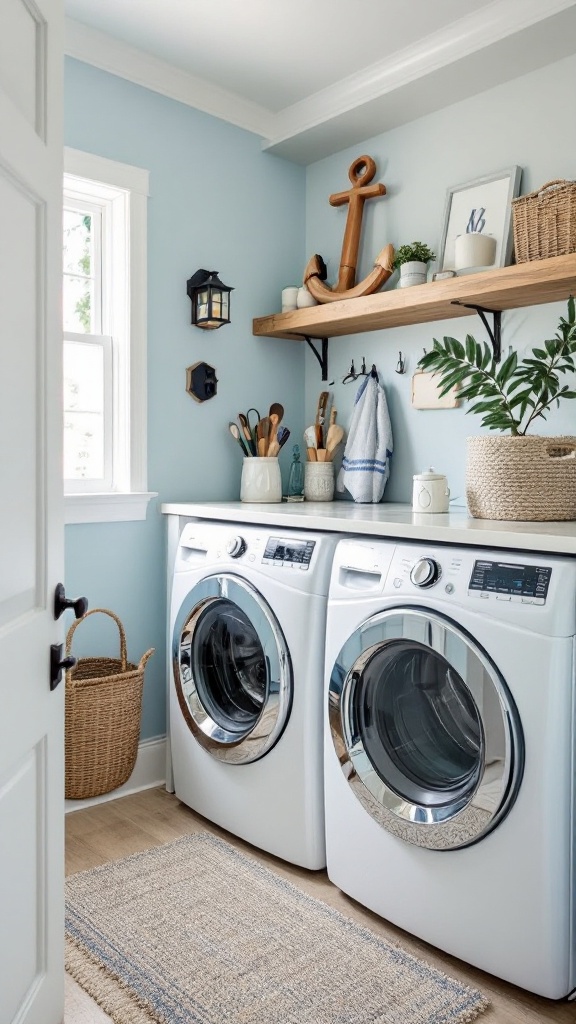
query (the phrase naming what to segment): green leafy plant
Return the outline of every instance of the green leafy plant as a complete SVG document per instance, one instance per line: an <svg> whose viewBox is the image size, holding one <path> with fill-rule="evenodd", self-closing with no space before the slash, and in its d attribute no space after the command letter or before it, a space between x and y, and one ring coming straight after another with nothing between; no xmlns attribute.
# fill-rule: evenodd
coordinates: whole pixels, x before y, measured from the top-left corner
<svg viewBox="0 0 576 1024"><path fill-rule="evenodd" d="M576 327L574 298L570 296L566 318L560 318L557 332L553 339L545 340L542 347L532 348L532 355L519 362L517 352L513 351L502 364L496 363L488 343L481 344L468 334L464 345L454 338L444 336L442 343L434 339L433 348L420 359L418 365L421 369L438 374L440 396L444 395L455 386L459 386L458 397L464 400L480 399L466 411L482 414L482 425L491 430L510 431L513 436L525 435L535 419L545 418L553 403L559 404L561 399L576 399L576 391L560 381L563 375L576 373Z"/></svg>
<svg viewBox="0 0 576 1024"><path fill-rule="evenodd" d="M416 241L410 244L406 244L400 247L396 250L393 262L394 269L398 269L403 264L412 261L427 263L435 259L435 253L424 243Z"/></svg>

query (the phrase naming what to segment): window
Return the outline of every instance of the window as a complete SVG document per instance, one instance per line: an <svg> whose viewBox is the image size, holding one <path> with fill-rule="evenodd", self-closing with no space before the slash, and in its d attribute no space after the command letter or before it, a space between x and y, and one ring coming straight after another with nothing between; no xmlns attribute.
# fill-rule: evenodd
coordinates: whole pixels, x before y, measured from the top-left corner
<svg viewBox="0 0 576 1024"><path fill-rule="evenodd" d="M148 172L68 148L65 152L63 238L64 403L64 469L67 522L89 522L145 518L148 501L153 495L146 491L146 212Z"/></svg>

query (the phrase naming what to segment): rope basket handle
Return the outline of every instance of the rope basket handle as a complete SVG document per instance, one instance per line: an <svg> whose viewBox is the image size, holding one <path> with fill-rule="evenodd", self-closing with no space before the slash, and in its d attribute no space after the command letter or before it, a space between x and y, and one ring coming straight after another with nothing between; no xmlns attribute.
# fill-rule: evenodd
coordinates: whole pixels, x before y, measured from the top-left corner
<svg viewBox="0 0 576 1024"><path fill-rule="evenodd" d="M118 627L120 643L120 656L122 672L126 672L127 668L127 652L125 632L123 625L119 617L113 611L103 608L96 608L86 612L80 619L74 621L67 632L66 639L66 656L70 655L71 651L73 635L75 631L81 623L91 615L99 613L107 615L115 621ZM145 665L145 661L153 653L152 649L144 655L142 661Z"/></svg>
<svg viewBox="0 0 576 1024"><path fill-rule="evenodd" d="M576 443L567 441L560 439L554 442L551 438L551 442L546 447L546 456L557 461L570 459L573 460L576 456Z"/></svg>
<svg viewBox="0 0 576 1024"><path fill-rule="evenodd" d="M541 197L547 190L566 185L575 184L567 179L554 179L549 181L536 190L523 196L518 197L511 202L518 203L529 199Z"/></svg>

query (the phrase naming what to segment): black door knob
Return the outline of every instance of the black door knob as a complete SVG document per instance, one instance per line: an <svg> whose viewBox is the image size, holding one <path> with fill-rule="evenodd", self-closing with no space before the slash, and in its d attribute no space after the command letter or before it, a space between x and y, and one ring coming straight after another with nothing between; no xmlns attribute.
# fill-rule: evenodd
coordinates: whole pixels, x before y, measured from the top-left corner
<svg viewBox="0 0 576 1024"><path fill-rule="evenodd" d="M75 616L78 619L85 615L88 609L88 601L85 597L81 597L74 600L66 598L65 589L63 584L60 583L56 586L54 598L54 617L57 621L65 610L70 608L74 610Z"/></svg>
<svg viewBox="0 0 576 1024"><path fill-rule="evenodd" d="M77 662L76 658L72 656L62 657L63 649L63 644L53 644L50 648L50 690L54 690L58 686L61 681L63 671L67 671L75 666Z"/></svg>

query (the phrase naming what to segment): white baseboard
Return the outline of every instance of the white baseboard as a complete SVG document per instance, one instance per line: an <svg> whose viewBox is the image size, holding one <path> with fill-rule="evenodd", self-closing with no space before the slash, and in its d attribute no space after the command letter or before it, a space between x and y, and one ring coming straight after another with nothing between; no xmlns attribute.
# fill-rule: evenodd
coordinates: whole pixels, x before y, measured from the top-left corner
<svg viewBox="0 0 576 1024"><path fill-rule="evenodd" d="M142 741L139 745L136 763L133 771L126 783L110 792L96 797L78 800L65 800L65 809L66 813L132 794L147 788L151 788L165 784L166 776L166 736Z"/></svg>

